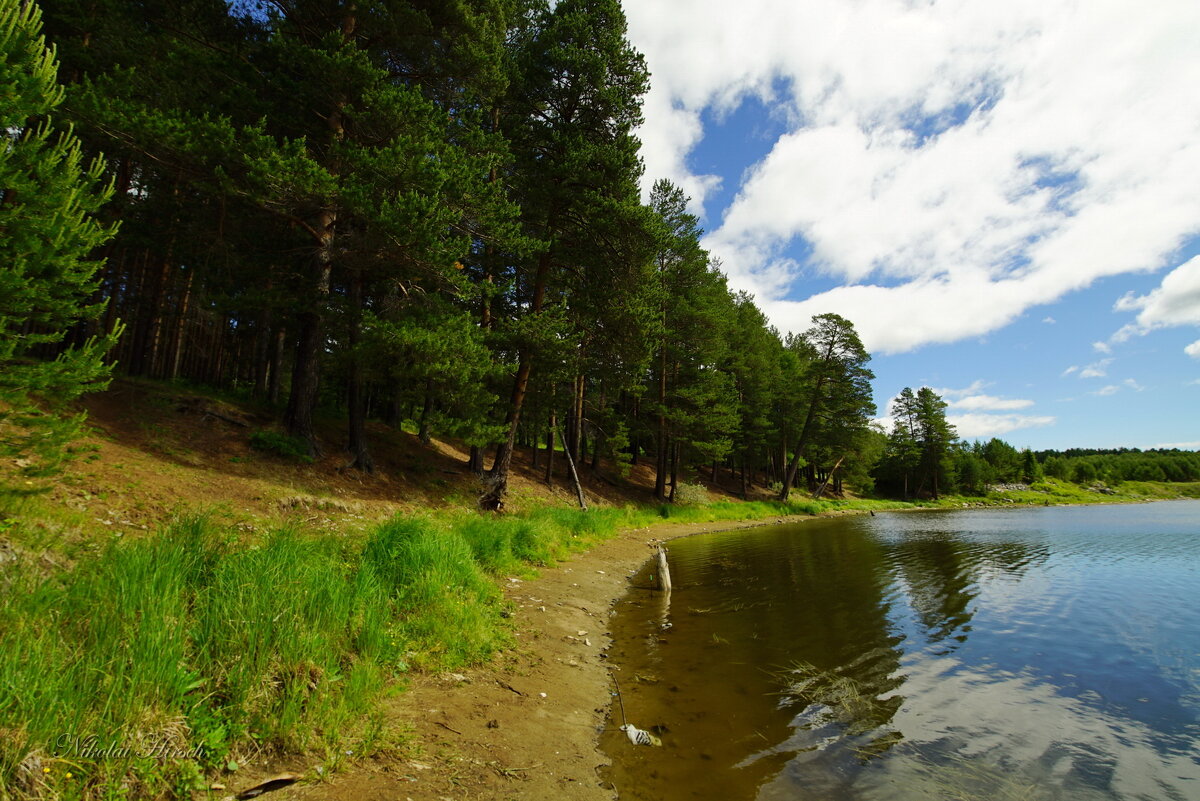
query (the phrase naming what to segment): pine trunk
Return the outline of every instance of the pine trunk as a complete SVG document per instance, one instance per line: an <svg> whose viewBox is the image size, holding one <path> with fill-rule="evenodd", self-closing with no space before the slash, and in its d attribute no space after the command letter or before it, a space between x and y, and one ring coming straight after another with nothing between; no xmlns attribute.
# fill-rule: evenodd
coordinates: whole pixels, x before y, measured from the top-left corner
<svg viewBox="0 0 1200 801"><path fill-rule="evenodd" d="M348 428L349 448L352 458L351 467L365 473L374 473L374 464L367 445L365 430L365 405L364 400L362 358L359 350L361 335L361 318L363 283L361 272L356 270L351 277L349 290L349 321L348 344L350 359L350 368L348 394Z"/></svg>

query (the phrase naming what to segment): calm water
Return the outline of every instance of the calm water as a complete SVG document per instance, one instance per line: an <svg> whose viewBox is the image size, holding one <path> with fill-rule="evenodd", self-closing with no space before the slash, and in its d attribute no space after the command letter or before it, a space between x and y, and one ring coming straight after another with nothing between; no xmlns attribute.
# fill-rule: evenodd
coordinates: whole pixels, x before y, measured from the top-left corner
<svg viewBox="0 0 1200 801"><path fill-rule="evenodd" d="M1139 505L888 514L699 536L672 542L669 551L675 590L669 598L637 588L616 608L612 657L629 721L662 732L663 748L632 747L614 727L622 722L617 704L603 745L615 762L609 776L623 799L823 799L923 799L1200 799L1200 501ZM650 564L634 583L650 587Z"/></svg>

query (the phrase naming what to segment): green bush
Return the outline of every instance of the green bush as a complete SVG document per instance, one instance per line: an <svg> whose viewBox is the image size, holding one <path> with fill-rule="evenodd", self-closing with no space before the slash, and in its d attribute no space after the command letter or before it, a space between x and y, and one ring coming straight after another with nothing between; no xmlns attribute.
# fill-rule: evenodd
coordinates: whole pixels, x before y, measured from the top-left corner
<svg viewBox="0 0 1200 801"><path fill-rule="evenodd" d="M702 485L683 482L675 488L675 495L674 502L678 505L706 505L711 502L707 491Z"/></svg>
<svg viewBox="0 0 1200 801"><path fill-rule="evenodd" d="M250 435L249 445L256 450L272 454L291 461L302 463L309 463L313 462L306 442L300 438L269 430L257 430Z"/></svg>

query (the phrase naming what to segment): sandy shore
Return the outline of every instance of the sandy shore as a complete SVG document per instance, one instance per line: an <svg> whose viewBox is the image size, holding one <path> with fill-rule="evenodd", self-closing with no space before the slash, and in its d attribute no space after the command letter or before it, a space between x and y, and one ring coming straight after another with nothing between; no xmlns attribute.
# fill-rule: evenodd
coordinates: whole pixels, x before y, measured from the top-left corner
<svg viewBox="0 0 1200 801"><path fill-rule="evenodd" d="M300 784L269 794L271 799L327 799L364 801L445 799L529 799L536 801L609 801L615 794L603 785L599 771L608 761L597 745L598 733L606 721L611 685L604 655L609 646L608 621L613 603L625 593L631 576L652 554L656 543L692 534L815 519L808 515L745 522L727 521L704 524L664 524L649 528L631 529L528 580L506 580L505 593L512 603L517 646L484 666L452 674L416 677L409 688L389 701L384 711L388 726L410 728L413 745L408 756L391 755L355 765L317 783ZM270 771L290 770L313 776L313 765L277 764Z"/></svg>

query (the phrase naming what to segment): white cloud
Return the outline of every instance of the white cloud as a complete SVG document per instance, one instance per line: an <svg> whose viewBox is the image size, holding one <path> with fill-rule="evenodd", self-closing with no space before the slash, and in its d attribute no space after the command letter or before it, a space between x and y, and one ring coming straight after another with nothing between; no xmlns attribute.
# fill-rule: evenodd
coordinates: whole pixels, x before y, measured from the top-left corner
<svg viewBox="0 0 1200 801"><path fill-rule="evenodd" d="M980 393L989 384L981 379L978 379L966 387L962 388L934 388L932 390L944 399L959 399Z"/></svg>
<svg viewBox="0 0 1200 801"><path fill-rule="evenodd" d="M1128 378L1123 381L1123 385L1135 391L1140 392L1145 390L1145 387L1141 386L1137 381L1131 378Z"/></svg>
<svg viewBox="0 0 1200 801"><path fill-rule="evenodd" d="M1117 393L1120 389L1120 385L1107 385L1099 389L1092 393L1092 394L1100 396L1109 396Z"/></svg>
<svg viewBox="0 0 1200 801"><path fill-rule="evenodd" d="M693 194L697 207L709 199L720 179L690 170L687 157L703 136L701 111L728 112L749 96L763 98L788 125L767 156L747 171L727 212L704 242L722 261L734 287L754 292L774 323L787 330L804 330L814 312L835 311L853 320L869 349L890 353L985 334L1010 323L1032 306L1048 303L1105 275L1160 268L1183 241L1200 230L1200 195L1193 188L1200 171L1200 114L1191 98L1200 76L1200 5L1190 0L1075 2L1048 0L1012 0L1006 3L813 0L742 0L735 14L717 0L660 0L627 4L631 40L646 53L653 77L642 131L647 182L668 176ZM803 276L814 268L843 285L804 300ZM806 266L793 262L789 247L802 239L814 254Z"/></svg>
<svg viewBox="0 0 1200 801"><path fill-rule="evenodd" d="M1162 443L1151 446L1151 448L1167 450L1171 449L1188 450L1200 450L1200 441L1192 441L1190 442Z"/></svg>
<svg viewBox="0 0 1200 801"><path fill-rule="evenodd" d="M1024 409L1034 405L1034 401L1025 399L1008 399L987 395L976 395L963 398L949 403L949 407L957 410L974 411L1002 411Z"/></svg>
<svg viewBox="0 0 1200 801"><path fill-rule="evenodd" d="M1129 293L1118 300L1114 308L1118 311L1134 311L1138 313L1135 321L1122 327L1109 339L1114 342L1124 342L1135 336L1140 336L1161 328L1183 326L1200 326L1200 255L1176 268L1164 277L1159 287L1145 295L1139 296ZM1185 353L1194 357L1200 357L1200 339L1185 348Z"/></svg>
<svg viewBox="0 0 1200 801"><path fill-rule="evenodd" d="M988 438L1002 435L1015 430L1052 425L1057 419L1051 416L1010 414L994 414L985 412L1009 412L1034 406L1033 400L996 397L980 392L987 385L980 380L963 389L935 389L946 400L948 408L947 420L956 427L959 437L965 439Z"/></svg>
<svg viewBox="0 0 1200 801"><path fill-rule="evenodd" d="M1102 341L1097 341L1092 344L1093 349L1100 353L1109 354L1112 352L1111 346L1107 343Z"/></svg>
<svg viewBox="0 0 1200 801"><path fill-rule="evenodd" d="M1032 400L1002 398L981 393L988 383L978 379L965 388L932 388L947 404L947 421L955 426L959 437L963 439L989 438L1002 435L1015 430L1052 425L1057 421L1054 416L1012 414L995 414L986 412L1010 412L1031 407L1035 404ZM884 425L886 430L890 431L893 421L891 417L883 417L875 421ZM894 397L884 407L890 410Z"/></svg>
<svg viewBox="0 0 1200 801"><path fill-rule="evenodd" d="M1113 358L1106 358L1084 367L1079 370L1079 377L1082 379L1090 378L1107 377L1107 366L1112 363Z"/></svg>
<svg viewBox="0 0 1200 801"><path fill-rule="evenodd" d="M963 439L979 439L999 436L1016 430L1053 425L1056 421L1056 417L1010 414L973 414L947 415L947 420L956 427L959 437Z"/></svg>
<svg viewBox="0 0 1200 801"><path fill-rule="evenodd" d="M1056 319L1051 316L1046 316L1042 321L1043 323L1048 324L1056 324Z"/></svg>
<svg viewBox="0 0 1200 801"><path fill-rule="evenodd" d="M1113 362L1113 358L1106 358L1085 366L1073 365L1065 369L1060 377L1065 377L1076 373L1080 379L1107 377L1107 368Z"/></svg>
<svg viewBox="0 0 1200 801"><path fill-rule="evenodd" d="M959 412L1007 411L1029 408L1034 405L1034 401L1025 399L1003 398L986 394L981 391L988 385L982 380L977 380L965 388L935 388L934 391L946 401L948 409Z"/></svg>

